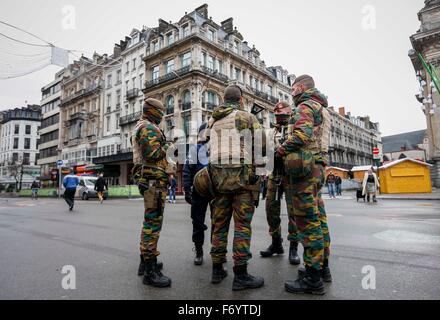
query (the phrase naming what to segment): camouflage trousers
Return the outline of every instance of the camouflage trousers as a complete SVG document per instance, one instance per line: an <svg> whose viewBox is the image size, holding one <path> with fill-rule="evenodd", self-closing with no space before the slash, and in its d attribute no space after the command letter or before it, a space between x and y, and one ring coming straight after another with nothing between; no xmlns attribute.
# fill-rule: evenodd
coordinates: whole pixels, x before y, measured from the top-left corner
<svg viewBox="0 0 440 320"><path fill-rule="evenodd" d="M269 227L269 234L274 238L282 238L281 225L281 201L278 199L281 199L284 192L286 186L286 182L282 180L280 186L277 185L279 180L271 176L268 181L268 188L266 202L266 216ZM288 230L288 241L298 242L298 235L297 228L294 215L289 215ZM292 198L286 196L286 203L289 211L293 211L293 203Z"/></svg>
<svg viewBox="0 0 440 320"><path fill-rule="evenodd" d="M148 200L148 190L140 186L139 189L140 193L144 196L144 220L141 232L140 241L140 250L141 254L145 260L149 260L160 255L160 253L157 249L160 233L162 228L163 216L167 192L166 182L157 182L155 195Z"/></svg>
<svg viewBox="0 0 440 320"><path fill-rule="evenodd" d="M289 217L293 215L295 220L298 231L298 239L302 244L304 248L304 252L303 257L305 265L320 270L323 264L324 260L329 258L330 252L330 236L324 202L321 195L321 191L324 179L324 167L320 165L314 165L313 171L312 175L304 179L296 181L294 184L288 184L286 188L286 196L292 203L292 207L288 209Z"/></svg>
<svg viewBox="0 0 440 320"><path fill-rule="evenodd" d="M232 194L221 194L216 197L212 204L213 209L212 214L212 228L213 226L211 256L214 264L220 264L226 262L229 228L232 218L234 222L233 256L234 266L246 265L252 257L250 250L251 237L252 233L251 224L255 209L253 199L251 192Z"/></svg>

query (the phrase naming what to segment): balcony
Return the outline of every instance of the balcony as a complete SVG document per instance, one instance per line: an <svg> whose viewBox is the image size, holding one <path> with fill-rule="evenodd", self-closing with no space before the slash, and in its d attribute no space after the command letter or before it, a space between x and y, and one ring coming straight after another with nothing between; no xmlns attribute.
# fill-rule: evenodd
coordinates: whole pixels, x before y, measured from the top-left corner
<svg viewBox="0 0 440 320"><path fill-rule="evenodd" d="M191 66L187 66L175 71L171 72L159 78L148 81L145 85L145 89L148 89L160 84L173 80L191 72Z"/></svg>
<svg viewBox="0 0 440 320"><path fill-rule="evenodd" d="M120 118L119 125L121 126L136 122L139 120L142 115L142 111L140 111L126 116L124 116Z"/></svg>
<svg viewBox="0 0 440 320"><path fill-rule="evenodd" d="M75 102L75 101L93 93L98 90L101 89L101 86L97 84L94 84L84 89L82 89L76 92L72 95L62 100L61 101L60 105L61 107L69 104Z"/></svg>
<svg viewBox="0 0 440 320"><path fill-rule="evenodd" d="M92 134L92 135L87 136L88 142L93 142L97 140L97 138L96 134Z"/></svg>
<svg viewBox="0 0 440 320"><path fill-rule="evenodd" d="M97 157L94 158L93 161L94 164L104 164L117 162L126 161L132 161L133 159L133 154L131 149L123 149L121 150L120 150L115 154L107 156Z"/></svg>
<svg viewBox="0 0 440 320"><path fill-rule="evenodd" d="M134 88L134 89L127 90L126 95L126 99L129 100L137 98L139 94L139 90L138 88Z"/></svg>
<svg viewBox="0 0 440 320"><path fill-rule="evenodd" d="M69 119L71 121L79 120L83 120L85 119L87 114L84 112L78 112L73 114L72 114Z"/></svg>
<svg viewBox="0 0 440 320"><path fill-rule="evenodd" d="M204 102L202 105L203 108L207 110L212 111L219 106L218 105L218 104L211 102Z"/></svg>
<svg viewBox="0 0 440 320"><path fill-rule="evenodd" d="M227 83L229 79L227 76L220 73L216 70L214 70L204 66L202 66L202 72L211 76L225 83Z"/></svg>

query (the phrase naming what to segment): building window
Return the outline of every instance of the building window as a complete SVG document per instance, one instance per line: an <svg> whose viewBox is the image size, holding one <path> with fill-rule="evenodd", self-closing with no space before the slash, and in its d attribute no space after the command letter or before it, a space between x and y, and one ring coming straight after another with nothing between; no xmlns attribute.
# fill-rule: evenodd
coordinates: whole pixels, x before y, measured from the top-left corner
<svg viewBox="0 0 440 320"><path fill-rule="evenodd" d="M186 25L182 27L183 33L183 37L185 37L189 36L190 32L190 28L189 24L186 24Z"/></svg>
<svg viewBox="0 0 440 320"><path fill-rule="evenodd" d="M132 59L132 70L135 70L136 68L136 58Z"/></svg>
<svg viewBox="0 0 440 320"><path fill-rule="evenodd" d="M191 94L189 90L187 90L183 93L182 106L182 110L189 110L191 107Z"/></svg>
<svg viewBox="0 0 440 320"><path fill-rule="evenodd" d="M120 115L118 112L116 115L116 130L120 129L119 128L119 125Z"/></svg>
<svg viewBox="0 0 440 320"><path fill-rule="evenodd" d="M188 52L182 55L181 56L181 63L182 67L185 67L191 65L191 52Z"/></svg>
<svg viewBox="0 0 440 320"><path fill-rule="evenodd" d="M139 77L139 88L142 90L144 87L144 80L143 78L144 74L140 74Z"/></svg>
<svg viewBox="0 0 440 320"><path fill-rule="evenodd" d="M31 134L31 125L26 125L25 130L25 134Z"/></svg>
<svg viewBox="0 0 440 320"><path fill-rule="evenodd" d="M174 43L174 33L172 32L168 34L167 37L167 44L170 45Z"/></svg>
<svg viewBox="0 0 440 320"><path fill-rule="evenodd" d="M129 62L130 61L126 62L126 72L128 75L129 71Z"/></svg>
<svg viewBox="0 0 440 320"><path fill-rule="evenodd" d="M153 52L156 52L160 50L160 45L159 40L157 40L153 42Z"/></svg>
<svg viewBox="0 0 440 320"><path fill-rule="evenodd" d="M111 106L111 94L108 94L107 97L107 107L110 108Z"/></svg>
<svg viewBox="0 0 440 320"><path fill-rule="evenodd" d="M233 49L234 53L239 54L239 43L238 41L234 41L234 44Z"/></svg>
<svg viewBox="0 0 440 320"><path fill-rule="evenodd" d="M19 142L19 138L14 138L13 147L13 149L18 149Z"/></svg>
<svg viewBox="0 0 440 320"><path fill-rule="evenodd" d="M167 115L174 114L174 97L172 96L168 96L166 100L166 113Z"/></svg>
<svg viewBox="0 0 440 320"><path fill-rule="evenodd" d="M152 68L152 80L157 80L159 77L159 66L156 66Z"/></svg>
<svg viewBox="0 0 440 320"><path fill-rule="evenodd" d="M17 123L14 127L14 134L19 134L19 129L20 127Z"/></svg>
<svg viewBox="0 0 440 320"><path fill-rule="evenodd" d="M166 73L168 74L174 71L175 70L174 67L175 66L174 59L171 59L169 60L165 63L166 67Z"/></svg>
<svg viewBox="0 0 440 320"><path fill-rule="evenodd" d="M106 119L106 130L108 134L110 131L110 124L111 126L110 121L110 116L107 116Z"/></svg>
<svg viewBox="0 0 440 320"><path fill-rule="evenodd" d="M214 41L214 31L212 29L208 29L207 35L208 39L208 40L213 41Z"/></svg>
<svg viewBox="0 0 440 320"><path fill-rule="evenodd" d="M30 149L31 145L31 139L29 138L25 138L24 143L24 149Z"/></svg>
<svg viewBox="0 0 440 320"><path fill-rule="evenodd" d="M191 115L187 115L183 117L183 123L185 136L188 137L190 132L190 127Z"/></svg>
<svg viewBox="0 0 440 320"><path fill-rule="evenodd" d="M121 83L122 79L121 74L121 70L117 70L117 83Z"/></svg>
<svg viewBox="0 0 440 320"><path fill-rule="evenodd" d="M212 69L210 70L214 70L214 57L210 55L207 58L207 68Z"/></svg>
<svg viewBox="0 0 440 320"><path fill-rule="evenodd" d="M107 88L110 88L112 85L112 76L111 74L107 76Z"/></svg>

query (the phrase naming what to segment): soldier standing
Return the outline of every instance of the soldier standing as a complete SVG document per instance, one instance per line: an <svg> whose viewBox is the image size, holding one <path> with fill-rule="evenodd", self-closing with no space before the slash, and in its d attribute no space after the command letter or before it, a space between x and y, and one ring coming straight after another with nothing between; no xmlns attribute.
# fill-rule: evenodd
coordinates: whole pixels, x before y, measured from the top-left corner
<svg viewBox="0 0 440 320"><path fill-rule="evenodd" d="M233 290L239 290L257 288L264 286L264 279L260 277L255 277L247 273L247 265L252 256L250 251L251 235L251 224L255 208L255 204L259 199L259 180L256 174L255 160L250 153L252 161L248 164L243 160L248 159L249 154L242 137L239 143L230 142L244 130L252 133L251 151L255 146L255 132L260 130L263 135L261 126L256 117L248 112L242 110L243 102L241 87L232 84L225 89L224 98L225 103L213 111L213 117L210 121L208 132L210 139L210 158L209 171L215 195L213 202L212 223L213 227L211 256L213 262L212 283L219 284L227 275L227 271L222 267L226 260L229 226L232 218L234 222L234 233L233 250L234 270ZM230 164L230 159L236 159L238 154L238 164ZM262 136L262 145L257 147L265 148L265 136Z"/></svg>
<svg viewBox="0 0 440 320"><path fill-rule="evenodd" d="M140 193L144 198L144 219L140 242L141 260L138 273L144 273L143 282L146 285L150 285L156 287L167 287L171 285L171 279L163 275L160 270L162 265L156 261L160 253L157 249L158 242L162 225L164 209L167 191L168 176L166 169L168 164L166 158L166 151L169 146L163 133L159 128L159 125L162 120L165 108L161 102L150 98L145 101L142 117L137 124L132 135L133 153L133 160L134 164L133 173L133 180L138 184Z"/></svg>
<svg viewBox="0 0 440 320"><path fill-rule="evenodd" d="M321 191L325 177L325 167L327 163L328 144L330 127L330 117L327 108L327 98L316 89L314 81L312 77L305 75L296 79L292 87L292 93L296 107L289 122L288 137L284 143L277 151L276 157L283 157L286 171L289 181L287 188L287 197L292 198L293 204L293 212L298 230L298 236L304 248L304 258L305 269L298 269L298 279L294 281L287 281L284 286L288 292L299 293L324 294L325 292L322 280L330 283L331 277L329 266L330 240L324 203L321 196Z"/></svg>
<svg viewBox="0 0 440 320"><path fill-rule="evenodd" d="M268 186L268 191L266 203L266 215L269 228L269 232L272 238L272 243L265 251L261 251L260 254L263 257L271 257L275 254L283 254L284 250L282 244L280 212L281 214L281 201L287 181L285 177L284 166L282 158L277 157L273 172L269 177ZM274 110L276 121L276 126L274 129L274 139L276 150L286 139L288 122L292 113L291 107L287 101L281 101L276 105ZM288 241L290 242L289 253L289 262L294 265L300 264L300 259L298 255L298 235L294 215L290 213L289 217L288 234ZM289 212L293 212L293 202L291 197L286 197L286 202Z"/></svg>

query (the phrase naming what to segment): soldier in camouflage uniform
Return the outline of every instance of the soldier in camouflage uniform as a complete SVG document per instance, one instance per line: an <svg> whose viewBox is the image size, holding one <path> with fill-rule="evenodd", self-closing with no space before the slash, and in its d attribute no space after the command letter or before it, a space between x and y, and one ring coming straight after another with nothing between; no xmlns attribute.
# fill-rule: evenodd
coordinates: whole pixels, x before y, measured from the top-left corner
<svg viewBox="0 0 440 320"><path fill-rule="evenodd" d="M255 203L259 197L259 180L256 174L255 162L252 154L251 163L247 164L244 160L249 156L249 150L245 148L244 138L236 143L230 143L229 139L236 137L245 130L252 133L252 147L256 147L254 138L257 130L261 136L263 145L259 146L265 149L265 140L260 123L254 115L242 110L243 103L241 87L233 85L225 89L224 99L225 103L214 111L208 127L208 133L210 153L210 163L208 167L215 192L215 198L212 203L213 208L212 217L213 230L211 255L213 263L212 283L219 284L227 275L227 271L222 267L226 260L229 226L232 218L234 222L234 234L233 249L234 271L233 290L238 290L258 288L264 285L264 278L251 276L247 271L248 262L252 256L250 251L251 235L251 224L255 208ZM238 164L231 164L229 160L238 154ZM226 137L221 133L227 133L227 141L220 141Z"/></svg>
<svg viewBox="0 0 440 320"><path fill-rule="evenodd" d="M168 175L166 169L168 164L166 158L166 151L169 146L163 133L159 128L159 125L162 120L165 108L161 102L150 98L145 101L142 117L137 124L133 132L132 138L134 167L133 170L133 180L138 184L140 193L144 198L144 221L141 233L140 247L141 255L141 263L139 269L139 274L144 270L143 284L158 287L167 287L171 285L171 279L163 275L160 270L162 265L158 265L157 258L160 254L157 248L159 238L162 224L165 202L167 191Z"/></svg>
<svg viewBox="0 0 440 320"><path fill-rule="evenodd" d="M284 250L282 245L281 224L281 200L287 181L284 170L284 165L281 158L277 158L273 172L269 177L268 186L268 191L266 203L266 215L269 227L269 232L272 238L272 244L264 251L260 251L261 257L271 257L275 254L283 254ZM274 129L274 139L276 150L285 141L287 133L287 127L289 119L292 113L292 109L288 102L282 101L276 105L274 110L276 121L276 125ZM289 234L288 239L290 243L289 254L289 262L294 265L300 264L300 259L298 255L298 237L296 224L293 213L289 217L288 232ZM293 212L293 203L291 198L286 197L286 202L289 212Z"/></svg>
<svg viewBox="0 0 440 320"><path fill-rule="evenodd" d="M288 173L289 183L287 187L287 196L293 200L293 212L298 230L298 236L304 247L304 259L305 269L299 269L299 278L295 281L287 281L284 286L288 292L299 293L324 294L325 292L322 280L331 281L330 270L328 266L330 239L324 205L321 195L321 189L323 184L325 168L327 164L328 143L330 127L330 116L327 107L327 98L318 91L312 78L305 75L296 79L293 85L292 90L296 107L290 120L287 140L278 150L276 156L284 158L286 170L292 169ZM304 175L298 175L293 178L292 172L298 173L298 167Z"/></svg>

